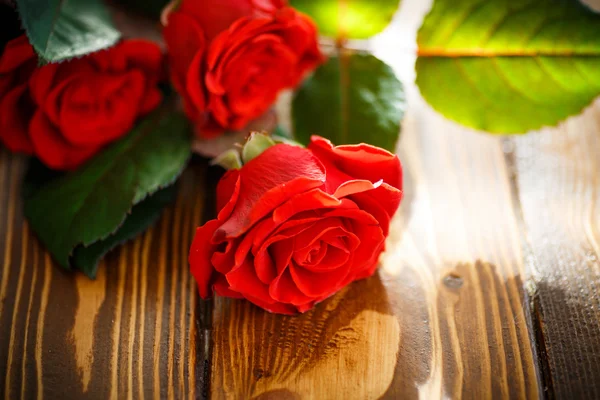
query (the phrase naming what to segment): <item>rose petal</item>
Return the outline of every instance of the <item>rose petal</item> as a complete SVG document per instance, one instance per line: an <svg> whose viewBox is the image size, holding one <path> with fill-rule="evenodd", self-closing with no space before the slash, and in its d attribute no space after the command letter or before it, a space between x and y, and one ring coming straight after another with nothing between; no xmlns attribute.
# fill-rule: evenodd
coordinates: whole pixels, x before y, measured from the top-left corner
<svg viewBox="0 0 600 400"><path fill-rule="evenodd" d="M219 220L210 220L201 227L197 228L190 250L188 258L190 266L190 271L196 280L201 298L205 299L212 296L212 284L217 274L210 260L213 254L216 250L217 246L211 243L210 239L215 231L220 225Z"/></svg>
<svg viewBox="0 0 600 400"><path fill-rule="evenodd" d="M217 34L226 29L235 21L242 17L247 16L252 14L254 10L251 4L248 0L220 0L204 1L200 2L196 0L185 0L181 2L178 12L187 14L194 18L204 29L208 41L212 40ZM173 23L169 18L169 26ZM174 11L171 16L175 13Z"/></svg>
<svg viewBox="0 0 600 400"><path fill-rule="evenodd" d="M294 261L299 265L306 267L306 265L320 265L323 260L327 254L330 247L327 243L320 242L301 250L296 250L293 255Z"/></svg>
<svg viewBox="0 0 600 400"><path fill-rule="evenodd" d="M142 96L142 100L138 111L140 115L144 115L149 113L158 107L162 103L163 97L161 90L156 87L148 87L145 94L146 95Z"/></svg>
<svg viewBox="0 0 600 400"><path fill-rule="evenodd" d="M266 13L274 13L278 10L286 6L288 1L284 0L251 0L251 4L255 7L256 10Z"/></svg>
<svg viewBox="0 0 600 400"><path fill-rule="evenodd" d="M29 126L29 135L34 146L35 153L42 162L51 168L61 170L71 170L76 168L90 158L100 150L98 146L83 147L75 146L67 142L39 109L34 115Z"/></svg>
<svg viewBox="0 0 600 400"><path fill-rule="evenodd" d="M268 251L264 251L259 253L257 257L254 260L254 264L258 278L265 284L269 284L276 278L277 274L277 270L275 265L273 259Z"/></svg>
<svg viewBox="0 0 600 400"><path fill-rule="evenodd" d="M227 297L237 299L241 299L245 298L239 293L230 289L227 281L224 275L216 274L216 278L213 287L215 293L219 296Z"/></svg>
<svg viewBox="0 0 600 400"><path fill-rule="evenodd" d="M238 200L240 189L240 175L239 170L228 170L219 181L216 191L216 201L218 217L220 221L226 220L230 215Z"/></svg>
<svg viewBox="0 0 600 400"><path fill-rule="evenodd" d="M40 106L44 105L48 94L50 91L54 82L54 78L58 70L60 64L53 63L55 64L48 64L36 70L32 75L29 83L31 95L34 101Z"/></svg>
<svg viewBox="0 0 600 400"><path fill-rule="evenodd" d="M250 302L267 311L273 313L288 315L293 315L299 312L303 312L311 308L314 303L313 301L310 306L300 306L296 307L290 304L285 304L277 302L266 302L260 299L254 297L250 295L243 296Z"/></svg>
<svg viewBox="0 0 600 400"><path fill-rule="evenodd" d="M145 76L155 84L158 83L161 73L163 57L160 47L155 43L147 40L137 39L128 39L121 42L107 50L106 57L115 57L118 52L126 61L126 67L122 72L134 69L139 69L143 72Z"/></svg>
<svg viewBox="0 0 600 400"><path fill-rule="evenodd" d="M200 25L190 16L180 12L172 12L169 16L169 23L163 30L163 36L167 45L171 78L176 89L182 96L184 100L186 113L190 119L196 121L204 110L205 104L202 86L198 84L199 78L204 72L200 66L203 62L206 43L204 33ZM198 76L188 87L188 77ZM195 68L190 68L193 62Z"/></svg>
<svg viewBox="0 0 600 400"><path fill-rule="evenodd" d="M249 260L247 260L240 266L235 268L230 272L225 275L230 286L230 289L240 293L246 297L251 296L252 298L268 304L272 304L276 302L269 294L267 285L263 284L258 278L252 264Z"/></svg>
<svg viewBox="0 0 600 400"><path fill-rule="evenodd" d="M275 277L279 273L289 265L294 249L295 237L313 225L309 223L295 226L284 230L280 233L270 236L259 248L255 255L255 265L257 265L257 274L263 283L270 283ZM249 244L256 244L257 229L253 229L254 236L249 238L244 238L243 243L247 243L246 253L242 254L236 253L236 261L239 261L241 257L245 257L250 247Z"/></svg>
<svg viewBox="0 0 600 400"><path fill-rule="evenodd" d="M339 199L349 196L353 194L358 193L369 191L378 188L384 182L381 180L373 183L369 181L365 180L351 180L345 182L338 187L334 193L333 196Z"/></svg>
<svg viewBox="0 0 600 400"><path fill-rule="evenodd" d="M310 152L300 147L283 144L279 144L269 148L260 155L249 162L240 171L240 195L232 214L215 233L216 237L237 237L244 233L247 229L278 206L299 193L322 185L325 180L323 168Z"/></svg>
<svg viewBox="0 0 600 400"><path fill-rule="evenodd" d="M312 189L312 190L296 195L274 210L273 215L273 220L280 223L299 213L308 210L313 210L321 208L335 208L342 205L341 201L319 189Z"/></svg>
<svg viewBox="0 0 600 400"><path fill-rule="evenodd" d="M0 58L0 74L5 74L13 71L21 66L25 63L36 58L33 48L29 43L27 37L22 35L8 42L5 46L1 57Z"/></svg>
<svg viewBox="0 0 600 400"><path fill-rule="evenodd" d="M273 260L277 271L277 274L281 274L284 270L288 268L291 262L293 254L294 248L294 239L278 241L272 244L270 250L273 256Z"/></svg>
<svg viewBox="0 0 600 400"><path fill-rule="evenodd" d="M336 292L348 283L347 278L350 271L350 264L348 262L339 268L322 272L316 272L294 265L290 269L290 273L294 283L298 290L310 297L319 297L328 296Z"/></svg>
<svg viewBox="0 0 600 400"><path fill-rule="evenodd" d="M312 136L311 141L308 148L313 151L319 159L329 159L342 172L356 179L366 179L372 182L376 182L382 179L386 183L398 189L402 190L402 171L400 162L397 156L383 149L366 144L352 145L345 145L334 147L330 141L318 136Z"/></svg>
<svg viewBox="0 0 600 400"><path fill-rule="evenodd" d="M78 76L63 82L69 86L58 85L51 93L48 99L49 106L45 110L61 105L59 111L59 128L65 139L73 144L81 146L101 145L114 141L130 131L133 126L138 115L138 109L129 105L138 104L144 95L146 80L141 70L132 70L115 76L110 75L92 76L88 79L84 76Z"/></svg>
<svg viewBox="0 0 600 400"><path fill-rule="evenodd" d="M352 201L356 203L360 209L367 211L370 214L378 221L386 237L388 235L389 229L390 221L400 204L402 197L402 192L395 188L385 183L373 191L353 194L351 197Z"/></svg>
<svg viewBox="0 0 600 400"><path fill-rule="evenodd" d="M353 279L351 280L358 280L367 278L373 275L377 269L379 257L384 248L385 241L382 241L374 250L371 258L364 261L359 265L357 265L361 268L357 268L352 271Z"/></svg>
<svg viewBox="0 0 600 400"><path fill-rule="evenodd" d="M315 299L311 296L308 296L300 290L292 278L289 269L285 269L269 286L269 293L272 298L279 302L292 304L295 305L305 304Z"/></svg>
<svg viewBox="0 0 600 400"><path fill-rule="evenodd" d="M225 245L225 249L222 251L216 250L212 255L210 259L213 266L219 273L224 274L228 273L236 266L235 259L235 251L240 240L232 240L225 243L220 243L218 247L221 248Z"/></svg>
<svg viewBox="0 0 600 400"><path fill-rule="evenodd" d="M206 89L202 78L204 77L205 72L203 64L204 58L204 53L200 50L194 57L189 66L185 79L185 91L191 104L196 110L196 115L195 119L203 118L203 113L206 111L207 105Z"/></svg>
<svg viewBox="0 0 600 400"><path fill-rule="evenodd" d="M0 100L0 139L8 149L14 152L22 152L28 154L33 153L33 146L27 132L29 122L33 113L33 106L29 98L27 83L15 88L14 88L3 96Z"/></svg>

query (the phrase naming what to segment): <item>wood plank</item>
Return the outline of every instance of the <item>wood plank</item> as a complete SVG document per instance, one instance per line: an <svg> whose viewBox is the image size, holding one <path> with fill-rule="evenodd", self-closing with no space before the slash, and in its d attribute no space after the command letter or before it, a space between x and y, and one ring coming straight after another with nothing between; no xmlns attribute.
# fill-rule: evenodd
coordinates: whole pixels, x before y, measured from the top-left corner
<svg viewBox="0 0 600 400"><path fill-rule="evenodd" d="M216 299L213 317L213 353L211 392L214 399L273 398L309 399L444 398L538 398L539 394L535 349L530 340L519 227L513 209L510 180L501 139L464 129L444 119L424 104L413 84L407 86L409 109L404 122L399 151L405 169L406 197L394 221L386 252L377 276L354 284L305 314L293 317L271 315L243 301ZM405 1L395 24L373 44L377 54L393 65L404 83L414 82L414 58L410 49L421 17L427 10L427 3ZM408 49L407 53L399 54L398 49Z"/></svg>
<svg viewBox="0 0 600 400"><path fill-rule="evenodd" d="M512 158L516 175L514 183L518 192L518 208L523 217L524 235L528 249L528 264L532 277L530 290L533 295L534 315L547 390L550 398L600 399L600 127L600 100L581 115L570 119L558 128L547 129L514 139L515 149Z"/></svg>
<svg viewBox="0 0 600 400"><path fill-rule="evenodd" d="M205 164L197 165L184 173L176 204L167 210L156 226L134 241L109 254L101 265L97 279L93 282L81 274L67 273L55 265L32 234L23 218L20 185L25 167L25 160L0 149L0 254L4 255L0 262L0 396L7 398L83 398L195 398L198 394L196 349L205 345L196 328L196 288L187 268L187 256L193 233L203 217Z"/></svg>

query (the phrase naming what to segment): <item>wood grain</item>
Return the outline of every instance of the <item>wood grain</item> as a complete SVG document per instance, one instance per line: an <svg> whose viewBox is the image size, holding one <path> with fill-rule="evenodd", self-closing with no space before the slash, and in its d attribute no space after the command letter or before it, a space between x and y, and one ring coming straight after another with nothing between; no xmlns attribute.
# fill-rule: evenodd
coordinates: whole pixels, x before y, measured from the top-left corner
<svg viewBox="0 0 600 400"><path fill-rule="evenodd" d="M414 36L429 2L405 0L395 24L371 44L377 55L392 65L407 87L409 106L398 151L405 167L406 197L395 219L379 272L373 278L354 283L304 315L293 317L271 315L243 301L218 298L213 302L199 302L186 260L193 232L214 210L214 185L219 177L197 162L183 176L177 203L167 210L156 227L106 257L96 281L58 269L24 222L19 192L26 162L0 149L0 398L169 398L260 399L495 398L600 398L600 106L600 102L560 126L509 140L461 128L438 115L423 102L414 84Z"/></svg>
<svg viewBox="0 0 600 400"><path fill-rule="evenodd" d="M539 398L536 349L531 340L526 293L523 288L526 279L518 221L514 212L510 178L502 140L465 129L445 120L424 104L414 85L408 85L409 109L404 121L399 151L405 170L406 197L394 221L379 273L370 279L356 283L306 314L293 317L270 315L245 302L217 299L213 316L213 347L211 392L214 399L277 398L309 399L446 398ZM414 81L414 60L407 56L385 59L397 48L403 48L398 30L413 29L412 38L427 4L403 1L402 12L391 30L392 39L381 38L379 55L391 64L405 83Z"/></svg>
<svg viewBox="0 0 600 400"><path fill-rule="evenodd" d="M533 297L534 314L548 398L600 399L600 100L581 115L570 119L556 128L543 130L513 140L514 150L511 160L515 173L515 185L518 198L518 207L523 219L523 228L532 280L529 289Z"/></svg>
<svg viewBox="0 0 600 400"><path fill-rule="evenodd" d="M298 398L307 399L444 398L538 398L535 354L528 329L518 226L513 214L508 175L501 142L494 138L463 131L425 109L411 109L406 120L400 149L407 173L408 197L393 225L393 232L378 276L356 284L302 316L293 317L270 315L242 301L217 300L213 317L213 356L211 390L213 398Z"/></svg>
<svg viewBox="0 0 600 400"><path fill-rule="evenodd" d="M81 274L67 273L55 265L29 230L23 218L20 185L25 166L25 160L0 149L0 235L0 252L3 256L0 273L0 397L15 398L194 398L198 397L196 349L204 345L196 327L197 298L195 285L188 272L187 255L195 227L201 223L203 209L205 164L197 165L183 175L176 204L167 210L156 226L134 241L121 247L106 257L94 282Z"/></svg>

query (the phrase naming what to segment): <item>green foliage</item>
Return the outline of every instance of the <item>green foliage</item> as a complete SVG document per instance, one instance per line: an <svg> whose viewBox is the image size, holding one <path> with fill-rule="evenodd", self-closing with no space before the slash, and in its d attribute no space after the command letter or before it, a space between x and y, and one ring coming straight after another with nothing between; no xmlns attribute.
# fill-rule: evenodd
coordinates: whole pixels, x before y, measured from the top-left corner
<svg viewBox="0 0 600 400"><path fill-rule="evenodd" d="M24 208L31 227L60 265L67 269L75 267L70 259L74 249L81 245L86 247L116 234L134 205L158 190L172 184L184 168L191 152L188 123L182 115L169 114L161 110L146 118L126 137L111 146L75 172L61 176L35 189L46 178L30 174L24 192L25 204ZM118 236L105 243L116 243L132 235L119 232ZM137 221L148 221L150 213L146 209ZM127 232L141 231L128 226Z"/></svg>
<svg viewBox="0 0 600 400"><path fill-rule="evenodd" d="M111 46L119 39L120 35L113 25L108 11L101 0L16 0L18 10L29 40L42 60L49 62L55 62L77 57Z"/></svg>
<svg viewBox="0 0 600 400"><path fill-rule="evenodd" d="M600 16L576 1L556 0L452 0L436 0L418 34L419 55L416 66L417 82L423 96L434 108L445 116L467 126L495 133L520 133L557 123L568 116L578 113L600 93Z"/></svg>
<svg viewBox="0 0 600 400"><path fill-rule="evenodd" d="M344 54L331 58L315 72L313 76L306 80L294 97L292 108L294 131L295 138L302 143L308 143L311 135L316 134L327 138L337 145L346 144L354 144L364 142L393 151L400 132L400 122L404 114L405 102L403 87L390 67L372 55L360 54Z"/></svg>
<svg viewBox="0 0 600 400"><path fill-rule="evenodd" d="M71 261L74 267L82 271L90 278L95 278L100 260L108 252L119 245L141 234L158 220L164 208L174 201L177 192L176 185L171 185L152 194L133 207L123 223L115 233L102 240L95 242L88 247L80 245L75 248Z"/></svg>
<svg viewBox="0 0 600 400"><path fill-rule="evenodd" d="M292 6L312 17L318 26L321 34L326 36L356 39L364 39L379 33L388 25L399 5L399 0L289 0Z"/></svg>

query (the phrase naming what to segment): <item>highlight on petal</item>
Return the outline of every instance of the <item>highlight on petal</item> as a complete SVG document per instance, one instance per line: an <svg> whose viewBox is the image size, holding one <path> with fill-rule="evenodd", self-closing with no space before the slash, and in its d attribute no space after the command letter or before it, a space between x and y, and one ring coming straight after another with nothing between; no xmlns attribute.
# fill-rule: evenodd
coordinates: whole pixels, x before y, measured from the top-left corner
<svg viewBox="0 0 600 400"><path fill-rule="evenodd" d="M376 189L382 185L383 181L384 180L380 180L374 183L370 181L362 180L354 180L345 182L337 188L334 194L334 197L341 198L349 196L353 194L364 192Z"/></svg>

